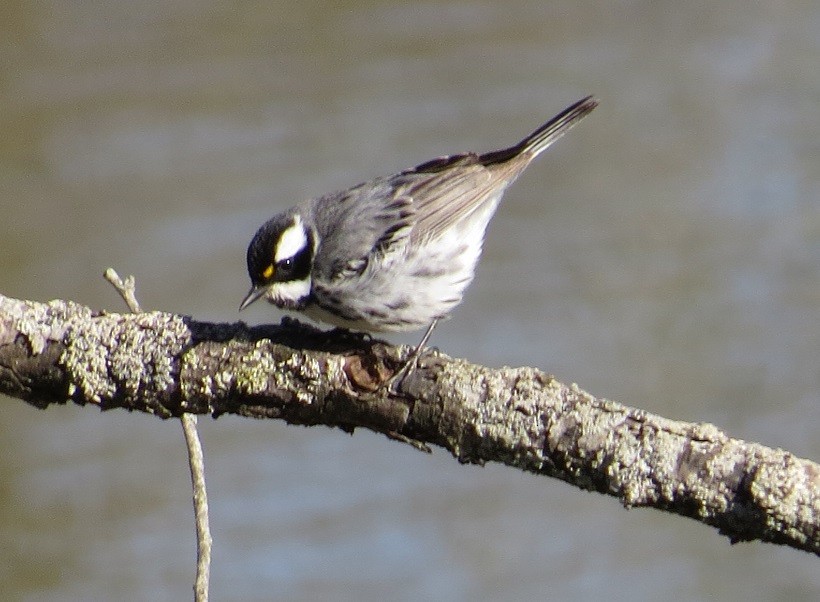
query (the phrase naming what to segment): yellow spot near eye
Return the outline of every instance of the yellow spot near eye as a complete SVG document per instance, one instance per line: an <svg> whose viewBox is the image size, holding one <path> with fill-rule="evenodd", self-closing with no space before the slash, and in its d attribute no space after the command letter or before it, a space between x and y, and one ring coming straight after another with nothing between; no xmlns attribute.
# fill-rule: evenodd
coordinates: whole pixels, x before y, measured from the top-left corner
<svg viewBox="0 0 820 602"><path fill-rule="evenodd" d="M265 279L269 279L273 276L274 272L274 268L273 264L269 264L262 273L262 275Z"/></svg>

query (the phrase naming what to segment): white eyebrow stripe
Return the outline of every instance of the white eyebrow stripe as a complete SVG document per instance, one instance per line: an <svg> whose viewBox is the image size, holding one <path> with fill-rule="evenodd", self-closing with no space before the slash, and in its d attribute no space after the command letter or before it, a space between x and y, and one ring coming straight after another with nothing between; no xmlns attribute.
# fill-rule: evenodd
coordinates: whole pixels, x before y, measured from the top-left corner
<svg viewBox="0 0 820 602"><path fill-rule="evenodd" d="M277 263L285 259L292 258L307 247L308 241L300 215L295 215L293 224L284 230L276 246L274 259Z"/></svg>

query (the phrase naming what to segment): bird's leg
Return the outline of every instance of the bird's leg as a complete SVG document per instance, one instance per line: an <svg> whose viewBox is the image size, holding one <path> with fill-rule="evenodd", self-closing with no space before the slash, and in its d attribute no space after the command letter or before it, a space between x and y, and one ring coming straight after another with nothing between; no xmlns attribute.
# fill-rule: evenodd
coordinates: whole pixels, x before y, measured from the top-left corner
<svg viewBox="0 0 820 602"><path fill-rule="evenodd" d="M385 386L390 392L397 393L398 387L401 383L416 367L419 359L439 319L435 318L427 329L420 342L415 348L401 369L386 382Z"/></svg>

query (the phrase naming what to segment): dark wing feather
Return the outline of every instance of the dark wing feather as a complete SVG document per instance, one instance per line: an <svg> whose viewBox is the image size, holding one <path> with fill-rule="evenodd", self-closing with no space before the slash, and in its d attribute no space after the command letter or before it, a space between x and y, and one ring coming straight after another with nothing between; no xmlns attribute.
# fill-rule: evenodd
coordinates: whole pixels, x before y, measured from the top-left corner
<svg viewBox="0 0 820 602"><path fill-rule="evenodd" d="M395 190L386 178L379 178L358 185L348 190L327 195L317 200L314 205L315 217L321 243L314 264L314 269L320 278L333 279L362 273L368 265L374 253L384 253L395 244L409 236L414 223L415 210L411 198L395 194Z"/></svg>
<svg viewBox="0 0 820 602"><path fill-rule="evenodd" d="M362 273L375 255L384 254L400 243L422 241L437 237L491 200L496 200L538 154L548 147L597 106L597 101L590 96L571 106L514 146L481 155L466 153L437 158L390 177L371 180L343 192L335 193L318 200L315 207L321 209L321 215L316 215L322 242L318 252L322 257L314 263L315 269L321 268L325 277L333 278L354 273Z"/></svg>
<svg viewBox="0 0 820 602"><path fill-rule="evenodd" d="M398 175L396 179L407 178L409 187L405 194L413 198L413 205L416 212L416 223L411 234L414 240L437 236L492 199L496 198L514 181L533 159L549 147L595 108L599 102L589 95L568 107L514 146L480 155L469 153L438 158Z"/></svg>
<svg viewBox="0 0 820 602"><path fill-rule="evenodd" d="M437 237L460 221L467 218L477 209L492 198L497 196L512 180L505 178L508 170L492 170L482 164L476 154L471 153L441 158L427 163L396 176L396 184L402 188L404 194L412 198L415 211L415 222L411 235L413 240L417 241Z"/></svg>
<svg viewBox="0 0 820 602"><path fill-rule="evenodd" d="M388 178L381 178L361 184L347 191L330 195L319 200L323 215L318 223L326 225L320 232L322 241L315 265L324 268L324 276L330 278L362 273L375 254L385 254L398 244L409 241L415 242L437 237L459 221L468 217L485 202L494 197L511 182L524 165L512 170L504 168L510 163L491 169L481 163L476 154L464 154L436 160Z"/></svg>

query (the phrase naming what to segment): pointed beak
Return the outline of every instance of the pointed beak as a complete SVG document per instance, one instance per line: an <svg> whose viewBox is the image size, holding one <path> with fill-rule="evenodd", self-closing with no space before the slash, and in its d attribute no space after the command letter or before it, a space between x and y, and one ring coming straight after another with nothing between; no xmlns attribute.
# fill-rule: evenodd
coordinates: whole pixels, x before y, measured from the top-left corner
<svg viewBox="0 0 820 602"><path fill-rule="evenodd" d="M241 311L256 301L265 294L267 289L262 286L253 286L248 293L241 303L239 307L239 311Z"/></svg>

